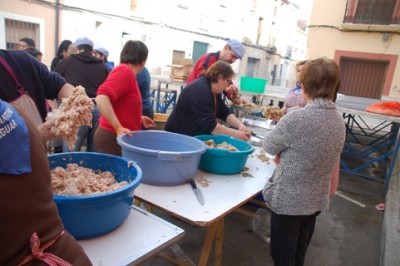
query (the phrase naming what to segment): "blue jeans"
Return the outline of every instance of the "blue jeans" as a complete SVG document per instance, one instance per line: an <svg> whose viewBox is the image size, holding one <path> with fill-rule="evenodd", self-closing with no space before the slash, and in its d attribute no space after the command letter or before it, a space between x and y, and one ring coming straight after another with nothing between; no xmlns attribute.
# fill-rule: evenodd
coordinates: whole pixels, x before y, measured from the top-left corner
<svg viewBox="0 0 400 266"><path fill-rule="evenodd" d="M94 134L98 126L100 114L98 109L96 105L95 105L92 112L92 127L86 126L81 126L78 131L77 136L77 140L73 151L81 151L81 148L84 143L85 139L86 141L86 151L91 152L96 152L96 148L93 140L94 138ZM70 151L67 144L64 140L63 143L63 152L70 152L71 150Z"/></svg>

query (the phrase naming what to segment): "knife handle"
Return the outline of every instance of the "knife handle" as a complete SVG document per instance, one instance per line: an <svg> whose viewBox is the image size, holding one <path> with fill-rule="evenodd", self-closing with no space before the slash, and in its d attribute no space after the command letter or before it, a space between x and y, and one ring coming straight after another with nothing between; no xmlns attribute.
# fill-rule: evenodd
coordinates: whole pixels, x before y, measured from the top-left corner
<svg viewBox="0 0 400 266"><path fill-rule="evenodd" d="M193 189L197 189L197 186L194 180L192 180L194 179L190 180L190 183Z"/></svg>

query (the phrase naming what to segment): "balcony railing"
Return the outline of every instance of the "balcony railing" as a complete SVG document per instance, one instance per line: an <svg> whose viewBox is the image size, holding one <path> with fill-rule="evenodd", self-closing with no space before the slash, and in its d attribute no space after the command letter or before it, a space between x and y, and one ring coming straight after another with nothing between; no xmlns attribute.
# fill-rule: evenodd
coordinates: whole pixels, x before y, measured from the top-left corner
<svg viewBox="0 0 400 266"><path fill-rule="evenodd" d="M347 0L346 11L344 18L344 23L362 24L387 25L400 24L400 0Z"/></svg>

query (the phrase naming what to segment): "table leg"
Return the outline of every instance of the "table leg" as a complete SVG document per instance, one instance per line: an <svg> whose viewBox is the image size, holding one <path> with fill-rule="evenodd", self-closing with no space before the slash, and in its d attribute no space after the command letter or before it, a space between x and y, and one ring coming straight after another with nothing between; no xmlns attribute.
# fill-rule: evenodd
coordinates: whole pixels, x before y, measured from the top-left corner
<svg viewBox="0 0 400 266"><path fill-rule="evenodd" d="M189 266L192 265L185 262L175 258L172 256L171 256L164 252L162 252L158 255L169 261L175 265L180 266Z"/></svg>
<svg viewBox="0 0 400 266"><path fill-rule="evenodd" d="M222 252L223 248L224 232L224 218L222 218L217 222L217 226L215 238L215 265L217 266L221 266L222 264Z"/></svg>
<svg viewBox="0 0 400 266"><path fill-rule="evenodd" d="M198 265L201 266L206 266L207 264L208 258L209 258L213 241L215 241L215 265L217 266L221 266L222 264L222 253L223 241L224 219L222 218L209 225L205 239L203 245Z"/></svg>
<svg viewBox="0 0 400 266"><path fill-rule="evenodd" d="M393 153L390 164L389 165L389 170L385 179L384 184L384 190L383 194L386 195L389 185L393 170L396 164L397 160L398 153L400 149L400 135L399 126L400 125L396 124L393 129L394 129L396 135L396 139L395 144L393 148Z"/></svg>
<svg viewBox="0 0 400 266"><path fill-rule="evenodd" d="M399 124L394 122L385 121L376 126L369 126L360 116L349 114L343 114L345 121L347 134L343 153L362 159L361 162L356 165L351 167L345 160L341 159L341 171L359 176L365 178L384 183L383 195L387 193L388 186L394 167L397 158L397 154L400 148ZM383 180L381 177L374 174L364 173L364 170L372 166L376 168L376 165L380 165L384 167ZM385 131L390 126L390 132ZM357 121L359 118L361 122Z"/></svg>
<svg viewBox="0 0 400 266"><path fill-rule="evenodd" d="M157 89L152 89L151 94L151 99L152 107L155 111L156 113L155 105L154 107L156 99L156 95Z"/></svg>
<svg viewBox="0 0 400 266"><path fill-rule="evenodd" d="M134 197L133 203L135 206L140 207L141 201L135 198Z"/></svg>
<svg viewBox="0 0 400 266"><path fill-rule="evenodd" d="M145 207L147 211L151 213L153 212L153 208L152 205L144 203L141 200L134 198L133 204L138 207L143 208L141 207ZM143 204L144 204L144 206L140 206Z"/></svg>
<svg viewBox="0 0 400 266"><path fill-rule="evenodd" d="M159 106L159 109L161 113L167 113L167 111L170 105L172 104L172 109L174 109L176 105L177 93L177 91L170 91L166 90L165 92L164 90L164 94Z"/></svg>
<svg viewBox="0 0 400 266"><path fill-rule="evenodd" d="M173 103L172 104L173 109L175 109L177 98L177 91L176 91L172 93L172 96L169 103Z"/></svg>
<svg viewBox="0 0 400 266"><path fill-rule="evenodd" d="M158 82L158 86L156 94L156 112L158 112L159 114L160 110L160 100L161 86L161 82Z"/></svg>
<svg viewBox="0 0 400 266"><path fill-rule="evenodd" d="M218 226L218 221L217 221L209 225L206 236L204 241L203 246L200 257L198 265L201 266L205 266L207 265L207 261L209 257L213 241L215 237L216 230Z"/></svg>

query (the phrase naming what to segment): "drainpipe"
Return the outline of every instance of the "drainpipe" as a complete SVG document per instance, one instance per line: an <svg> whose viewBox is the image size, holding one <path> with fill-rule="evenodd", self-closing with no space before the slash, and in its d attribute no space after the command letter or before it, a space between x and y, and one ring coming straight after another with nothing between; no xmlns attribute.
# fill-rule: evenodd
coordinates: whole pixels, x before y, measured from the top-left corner
<svg viewBox="0 0 400 266"><path fill-rule="evenodd" d="M262 18L264 17L259 17L258 26L257 35L256 44L259 45L260 40L262 32L262 24L264 19Z"/></svg>
<svg viewBox="0 0 400 266"><path fill-rule="evenodd" d="M60 18L60 0L56 0L55 18L55 52L57 51L59 42L59 36Z"/></svg>

